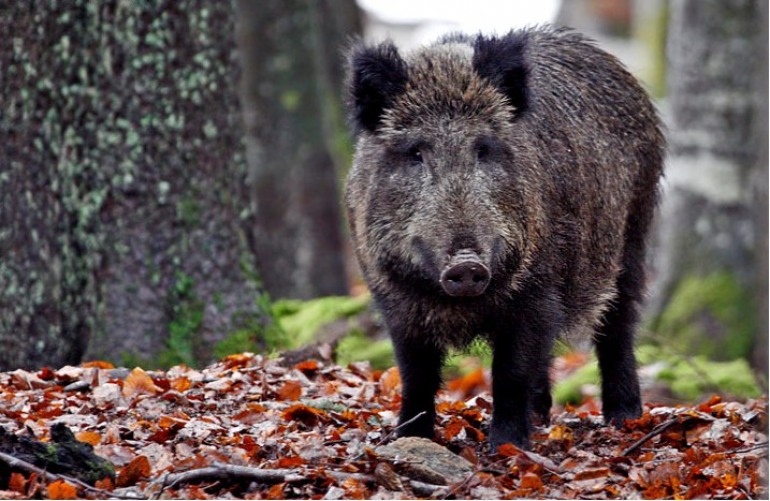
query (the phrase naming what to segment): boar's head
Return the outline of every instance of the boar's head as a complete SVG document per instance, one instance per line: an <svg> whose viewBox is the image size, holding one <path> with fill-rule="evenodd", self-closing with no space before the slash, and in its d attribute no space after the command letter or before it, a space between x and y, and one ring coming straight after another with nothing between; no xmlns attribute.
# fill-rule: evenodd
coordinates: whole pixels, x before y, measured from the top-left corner
<svg viewBox="0 0 770 501"><path fill-rule="evenodd" d="M353 125L357 134L357 148L347 185L346 200L350 227L358 258L370 286L376 292L401 287L453 300L514 290L524 275L538 243L538 233L543 211L536 152L527 123L531 118L532 98L523 43L516 39L477 39L455 36L403 58L391 43L353 48L349 60L349 98Z"/></svg>

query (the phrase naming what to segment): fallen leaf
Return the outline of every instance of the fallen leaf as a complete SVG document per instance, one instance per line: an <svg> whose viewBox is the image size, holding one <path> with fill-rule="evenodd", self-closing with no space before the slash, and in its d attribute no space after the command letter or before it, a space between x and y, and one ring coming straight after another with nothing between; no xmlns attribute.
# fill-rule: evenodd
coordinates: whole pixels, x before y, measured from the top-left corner
<svg viewBox="0 0 770 501"><path fill-rule="evenodd" d="M142 455L136 457L126 466L121 470L117 478L116 483L117 487L126 487L134 485L141 480L150 476L151 472L151 467L148 458Z"/></svg>
<svg viewBox="0 0 770 501"><path fill-rule="evenodd" d="M62 480L57 480L48 485L48 499L66 500L77 499L77 491L76 487Z"/></svg>
<svg viewBox="0 0 770 501"><path fill-rule="evenodd" d="M93 431L82 431L75 434L76 440L87 443L93 446L98 445L101 441L102 436L98 433Z"/></svg>
<svg viewBox="0 0 770 501"><path fill-rule="evenodd" d="M401 392L401 378L397 367L391 367L382 373L379 382L380 392L386 396L391 396Z"/></svg>
<svg viewBox="0 0 770 501"><path fill-rule="evenodd" d="M539 475L530 472L523 475L520 482L520 488L523 489L538 491L543 488L544 484Z"/></svg>
<svg viewBox="0 0 770 501"><path fill-rule="evenodd" d="M126 397L131 397L140 394L148 394L153 395L158 393L162 390L157 386L156 386L152 379L143 369L136 367L127 377L123 385L122 394Z"/></svg>
<svg viewBox="0 0 770 501"><path fill-rule="evenodd" d="M301 396L302 392L302 388L301 384L295 381L286 381L277 392L279 400L288 401L297 401Z"/></svg>
<svg viewBox="0 0 770 501"><path fill-rule="evenodd" d="M455 378L447 383L447 387L450 391L459 392L462 396L462 398L466 398L483 389L487 386L487 382L485 376L483 367L478 367L478 368L459 378Z"/></svg>
<svg viewBox="0 0 770 501"><path fill-rule="evenodd" d="M25 476L17 472L12 472L9 479L8 484L8 489L16 492L24 494L26 491L27 480Z"/></svg>
<svg viewBox="0 0 770 501"><path fill-rule="evenodd" d="M84 368L93 368L109 370L115 368L113 364L109 362L105 361L97 360L93 360L95 361L90 361L79 364Z"/></svg>

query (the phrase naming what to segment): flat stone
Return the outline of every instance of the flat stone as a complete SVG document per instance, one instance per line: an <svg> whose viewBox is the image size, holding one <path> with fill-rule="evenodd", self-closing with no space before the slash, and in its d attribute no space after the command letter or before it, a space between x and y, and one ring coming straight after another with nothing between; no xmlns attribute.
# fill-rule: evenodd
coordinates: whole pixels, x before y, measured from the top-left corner
<svg viewBox="0 0 770 501"><path fill-rule="evenodd" d="M375 451L380 458L392 464L398 473L402 474L412 479L427 483L441 485L448 485L462 481L473 472L473 466L470 462L428 439L417 437L403 437L387 445L378 447Z"/></svg>

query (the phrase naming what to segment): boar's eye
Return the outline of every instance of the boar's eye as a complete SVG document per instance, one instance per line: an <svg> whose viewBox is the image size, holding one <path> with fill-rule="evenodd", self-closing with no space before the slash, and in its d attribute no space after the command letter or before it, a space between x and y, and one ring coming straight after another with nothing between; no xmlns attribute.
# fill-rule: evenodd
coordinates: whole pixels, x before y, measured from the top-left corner
<svg viewBox="0 0 770 501"><path fill-rule="evenodd" d="M490 150L489 146L483 143L476 146L476 151L477 159L480 161L484 161L488 158Z"/></svg>
<svg viewBox="0 0 770 501"><path fill-rule="evenodd" d="M423 161L423 157L422 152L420 147L415 145L409 148L406 153L407 158L412 162L421 164Z"/></svg>
<svg viewBox="0 0 770 501"><path fill-rule="evenodd" d="M496 153L500 152L501 146L498 140L488 137L481 137L476 140L473 147L478 161L481 162L486 162L492 160Z"/></svg>

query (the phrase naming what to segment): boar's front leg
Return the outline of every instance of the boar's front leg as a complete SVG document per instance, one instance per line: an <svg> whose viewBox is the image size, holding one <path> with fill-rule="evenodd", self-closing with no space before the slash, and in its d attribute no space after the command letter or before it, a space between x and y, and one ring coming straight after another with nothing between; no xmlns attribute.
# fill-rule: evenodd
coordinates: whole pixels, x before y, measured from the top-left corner
<svg viewBox="0 0 770 501"><path fill-rule="evenodd" d="M543 420L547 419L551 399L550 394L549 371L553 343L562 326L563 310L559 302L546 296L542 299L529 301L528 305L520 304L519 313L513 318L501 323L499 331L492 335L493 346L492 383L494 406L489 440L494 451L499 446L505 443L512 443L522 448L529 448L529 437L532 427L531 418L533 414ZM511 331L511 325L516 329Z"/></svg>
<svg viewBox="0 0 770 501"><path fill-rule="evenodd" d="M434 400L441 383L441 371L444 355L443 350L424 338L424 334L419 338L411 333L395 331L391 327L391 334L394 345L395 354L402 381L402 401L399 422L398 436L418 436L432 439L434 434L435 406ZM415 417L422 413L421 417Z"/></svg>

